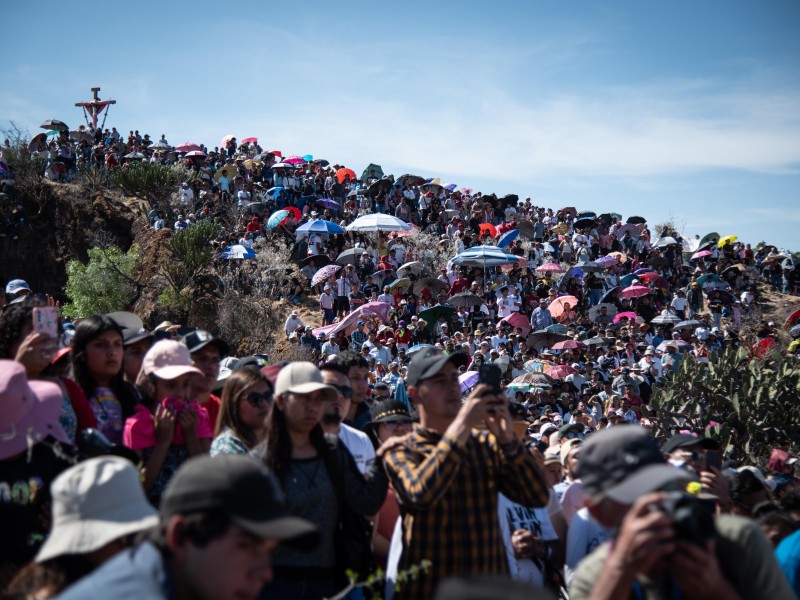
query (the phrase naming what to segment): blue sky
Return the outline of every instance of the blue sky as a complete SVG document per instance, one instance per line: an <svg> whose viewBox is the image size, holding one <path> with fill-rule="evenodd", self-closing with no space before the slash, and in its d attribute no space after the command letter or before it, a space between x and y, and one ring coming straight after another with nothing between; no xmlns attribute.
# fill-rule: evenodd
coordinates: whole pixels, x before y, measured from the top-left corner
<svg viewBox="0 0 800 600"><path fill-rule="evenodd" d="M0 124L13 120L35 134L44 118L60 118L73 127L83 122L75 101L88 99L90 86L102 86L101 96L117 99L106 125L166 136L172 144L190 140L216 146L224 135L257 136L265 147L342 162L359 172L371 161L398 175L409 172L488 192L528 194L538 205L640 214L654 224L672 217L687 236L713 231L800 251L800 2L727 0L660 3L634 1L566 2L535 0L512 2L240 2L229 6L208 2L45 2L30 0L4 2L4 67L0 72Z"/></svg>

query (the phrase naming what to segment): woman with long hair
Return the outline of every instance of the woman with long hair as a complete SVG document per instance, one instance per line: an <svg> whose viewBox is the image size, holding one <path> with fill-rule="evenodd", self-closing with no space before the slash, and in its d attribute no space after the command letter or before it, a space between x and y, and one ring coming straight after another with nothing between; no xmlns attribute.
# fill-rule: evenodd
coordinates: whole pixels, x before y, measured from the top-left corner
<svg viewBox="0 0 800 600"><path fill-rule="evenodd" d="M366 480L358 470L351 454L335 439L327 440L320 423L326 404L336 402L338 398L337 388L325 384L320 370L310 362L294 362L282 368L276 380L274 403L268 417L265 438L256 452L280 480L291 515L311 520L320 530L320 543L313 552L301 553L287 547L278 548L273 559L274 580L263 591L262 598L315 599L331 595L338 585L346 584L345 569L351 569L363 577L371 570L371 527L364 516L376 514L384 499L389 481L378 460L370 468L370 477Z"/></svg>
<svg viewBox="0 0 800 600"><path fill-rule="evenodd" d="M222 392L220 410L214 432L215 437L209 452L213 456L220 454L245 454L251 451L263 438L266 432L266 419L273 400L273 385L257 366L247 366L232 373L227 380Z"/></svg>
<svg viewBox="0 0 800 600"><path fill-rule="evenodd" d="M97 429L113 443L121 444L125 419L132 416L137 397L134 388L124 380L123 363L123 330L110 316L96 315L83 320L78 324L72 344L72 354L71 377L83 390L94 413L97 423Z"/></svg>

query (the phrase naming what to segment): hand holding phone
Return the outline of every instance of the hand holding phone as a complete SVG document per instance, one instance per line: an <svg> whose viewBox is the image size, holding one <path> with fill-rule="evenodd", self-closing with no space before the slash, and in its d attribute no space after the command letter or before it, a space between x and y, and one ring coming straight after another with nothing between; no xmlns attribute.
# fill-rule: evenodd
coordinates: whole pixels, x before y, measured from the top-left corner
<svg viewBox="0 0 800 600"><path fill-rule="evenodd" d="M38 306L33 308L32 313L32 327L34 332L46 335L54 339L58 338L58 312L56 306Z"/></svg>

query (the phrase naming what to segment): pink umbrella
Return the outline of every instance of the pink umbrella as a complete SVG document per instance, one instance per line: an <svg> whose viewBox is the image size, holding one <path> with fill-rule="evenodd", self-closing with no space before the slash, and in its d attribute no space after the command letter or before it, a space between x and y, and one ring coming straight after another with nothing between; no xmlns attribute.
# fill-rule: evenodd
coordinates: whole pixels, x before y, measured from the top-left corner
<svg viewBox="0 0 800 600"><path fill-rule="evenodd" d="M548 309L554 319L555 318L560 317L566 311L566 305L569 305L570 311L574 310L578 303L578 300L575 296L567 295L558 297L548 305Z"/></svg>
<svg viewBox="0 0 800 600"><path fill-rule="evenodd" d="M553 379L558 380L562 380L568 375L577 373L577 370L568 365L557 365L545 370L546 374Z"/></svg>
<svg viewBox="0 0 800 600"><path fill-rule="evenodd" d="M236 139L234 135L230 134L229 134L225 136L224 136L221 141L221 146L222 148L226 147L227 143L232 140Z"/></svg>
<svg viewBox="0 0 800 600"><path fill-rule="evenodd" d="M553 263L546 263L536 268L536 272L556 272L560 273L565 271L560 265Z"/></svg>
<svg viewBox="0 0 800 600"><path fill-rule="evenodd" d="M292 156L283 160L283 162L295 165L301 165L306 163L306 162L302 157L298 156Z"/></svg>
<svg viewBox="0 0 800 600"><path fill-rule="evenodd" d="M639 279L644 280L647 284L664 289L668 289L670 288L669 284L666 279L654 272L645 272L638 275Z"/></svg>
<svg viewBox="0 0 800 600"><path fill-rule="evenodd" d="M621 295L624 298L634 298L643 296L648 294L652 291L648 287L639 285L633 285L622 290Z"/></svg>
<svg viewBox="0 0 800 600"><path fill-rule="evenodd" d="M257 143L258 139L257 137L249 137L242 140L241 141L242 144L248 144L253 143L253 144Z"/></svg>
<svg viewBox="0 0 800 600"><path fill-rule="evenodd" d="M627 311L625 312L621 312L616 315L613 320L614 323L618 323L624 318L631 320L636 320L637 316L636 312Z"/></svg>
<svg viewBox="0 0 800 600"><path fill-rule="evenodd" d="M341 269L341 265L331 264L323 267L316 272L312 278L311 283L312 288L326 280L331 276Z"/></svg>
<svg viewBox="0 0 800 600"><path fill-rule="evenodd" d="M419 227L413 224L409 224L411 225L411 229L407 231L400 231L394 232L395 237L403 237L412 235L421 231Z"/></svg>
<svg viewBox="0 0 800 600"><path fill-rule="evenodd" d="M186 157L205 157L206 155L205 153L199 150L192 150L194 151L187 152Z"/></svg>
<svg viewBox="0 0 800 600"><path fill-rule="evenodd" d="M586 347L585 343L575 340L566 340L564 341L558 342L552 346L552 350L568 350L581 349Z"/></svg>
<svg viewBox="0 0 800 600"><path fill-rule="evenodd" d="M693 260L703 258L709 256L713 254L711 251L707 250L700 250L692 255L691 258Z"/></svg>
<svg viewBox="0 0 800 600"><path fill-rule="evenodd" d="M185 142L175 148L176 150L180 152L201 151L201 147L195 143L189 142Z"/></svg>
<svg viewBox="0 0 800 600"><path fill-rule="evenodd" d="M527 337L531 330L530 320L525 316L518 312L515 312L499 321L498 326L501 324L506 323L515 328L519 326L522 330L522 335Z"/></svg>
<svg viewBox="0 0 800 600"><path fill-rule="evenodd" d="M379 324L387 320L388 313L392 308L388 303L378 302L370 302L358 308L350 313L341 321L332 325L315 329L313 334L316 336L321 332L328 334L335 334L343 330L349 336L356 328L359 320L364 320L368 325L369 330L376 329Z"/></svg>

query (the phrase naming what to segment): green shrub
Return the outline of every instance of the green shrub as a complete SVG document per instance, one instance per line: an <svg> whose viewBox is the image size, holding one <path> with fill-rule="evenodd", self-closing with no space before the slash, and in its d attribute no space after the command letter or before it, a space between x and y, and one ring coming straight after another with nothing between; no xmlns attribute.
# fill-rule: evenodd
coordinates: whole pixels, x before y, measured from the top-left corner
<svg viewBox="0 0 800 600"><path fill-rule="evenodd" d="M173 289L176 293L181 292L184 288L200 270L211 262L212 252L210 241L219 233L219 225L209 220L204 220L175 232L170 239L169 247L171 254L171 260L161 268Z"/></svg>
<svg viewBox="0 0 800 600"><path fill-rule="evenodd" d="M63 314L72 319L127 309L137 299L139 287L131 275L133 269L139 258L138 248L134 246L126 253L115 246L104 248L93 248L88 251L89 260L86 266L77 260L70 260L67 265L67 282L64 290L70 301L62 308Z"/></svg>
<svg viewBox="0 0 800 600"><path fill-rule="evenodd" d="M143 161L129 164L122 167L113 169L110 174L110 180L126 194L146 199L152 203L160 202L169 197L171 193L175 192L182 182L193 179L193 175L187 170L179 166L166 166Z"/></svg>

